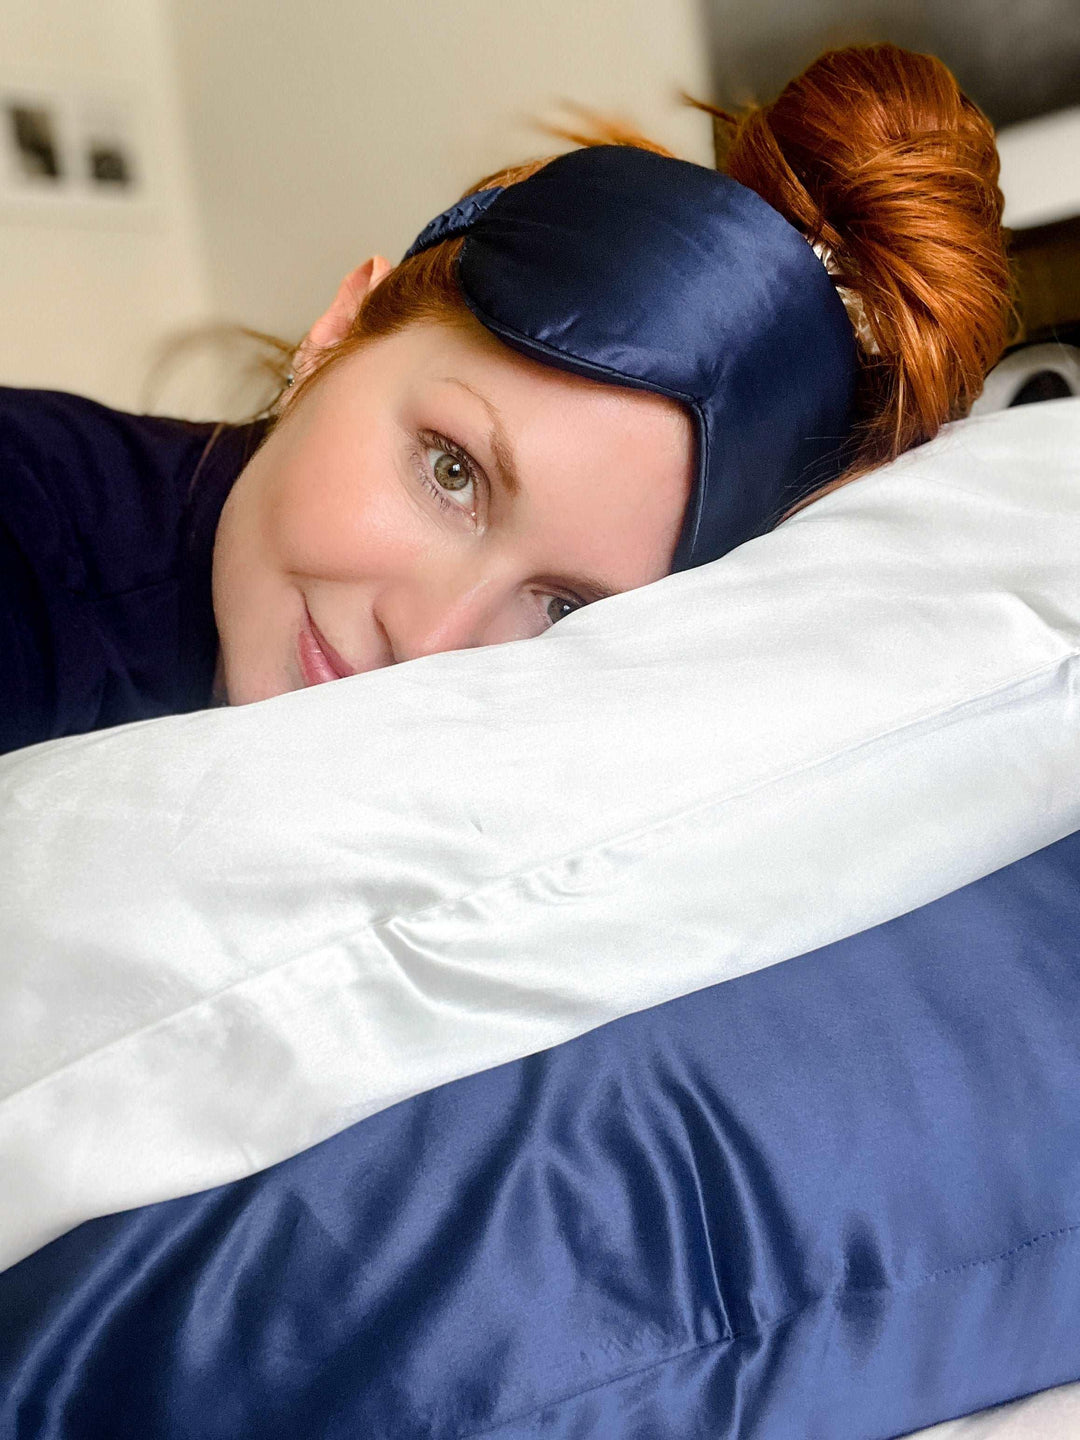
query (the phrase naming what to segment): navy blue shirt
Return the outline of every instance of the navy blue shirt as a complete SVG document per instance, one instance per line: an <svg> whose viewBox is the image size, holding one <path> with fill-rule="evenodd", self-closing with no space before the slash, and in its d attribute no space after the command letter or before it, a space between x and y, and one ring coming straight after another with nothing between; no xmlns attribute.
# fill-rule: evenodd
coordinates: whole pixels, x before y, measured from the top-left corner
<svg viewBox="0 0 1080 1440"><path fill-rule="evenodd" d="M71 394L0 387L0 752L57 737L211 705L218 644L211 597L211 558L217 522L231 486L267 431L267 421L228 426L126 414Z"/></svg>

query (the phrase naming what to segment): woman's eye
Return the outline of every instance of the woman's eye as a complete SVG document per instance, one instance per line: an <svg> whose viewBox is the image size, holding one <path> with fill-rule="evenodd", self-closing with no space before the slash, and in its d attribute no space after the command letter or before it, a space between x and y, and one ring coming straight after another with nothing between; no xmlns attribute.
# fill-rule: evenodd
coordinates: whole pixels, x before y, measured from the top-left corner
<svg viewBox="0 0 1080 1440"><path fill-rule="evenodd" d="M580 602L561 596L553 596L545 608L549 620L554 624L576 610L583 607Z"/></svg>
<svg viewBox="0 0 1080 1440"><path fill-rule="evenodd" d="M431 431L422 442L426 473L423 477L424 484L443 508L469 512L475 503L475 493L471 494L464 503L447 497L464 493L472 486L474 492L477 484L477 473L466 452L460 451L443 437ZM543 609L551 626L583 606L587 602L563 595L551 595Z"/></svg>
<svg viewBox="0 0 1080 1440"><path fill-rule="evenodd" d="M435 483L434 494L444 506L467 510L471 508L470 503L462 503L466 496L459 500L448 501L445 497L446 492L455 495L468 491L468 486L475 486L475 473L466 459L442 445L429 443L426 447L426 456L429 469ZM471 502L475 497L470 493L466 499Z"/></svg>
<svg viewBox="0 0 1080 1440"><path fill-rule="evenodd" d="M460 490L468 484L471 478L464 464L456 457L446 452L435 452L439 455L433 467L437 481L447 490Z"/></svg>

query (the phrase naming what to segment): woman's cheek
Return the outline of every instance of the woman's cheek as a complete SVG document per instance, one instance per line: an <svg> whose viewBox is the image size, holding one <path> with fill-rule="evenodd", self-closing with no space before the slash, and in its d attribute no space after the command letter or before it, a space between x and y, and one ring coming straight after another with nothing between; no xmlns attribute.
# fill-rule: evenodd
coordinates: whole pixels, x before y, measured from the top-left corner
<svg viewBox="0 0 1080 1440"><path fill-rule="evenodd" d="M287 569L315 575L329 574L341 568L354 546L357 521L355 504L343 494L341 485L330 481L325 473L311 466L289 476L287 483L278 486L268 509L268 530L271 547Z"/></svg>
<svg viewBox="0 0 1080 1440"><path fill-rule="evenodd" d="M422 518L397 484L378 483L377 478L358 473L353 465L353 474L347 481L327 470L295 476L275 494L269 512L270 544L288 571L329 579L353 580L370 577L376 572L416 553L420 540Z"/></svg>

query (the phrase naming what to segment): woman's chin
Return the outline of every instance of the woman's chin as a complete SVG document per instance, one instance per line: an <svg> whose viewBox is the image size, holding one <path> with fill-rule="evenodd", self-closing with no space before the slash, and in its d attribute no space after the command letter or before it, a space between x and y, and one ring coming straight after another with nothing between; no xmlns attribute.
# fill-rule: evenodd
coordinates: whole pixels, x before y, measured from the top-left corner
<svg viewBox="0 0 1080 1440"><path fill-rule="evenodd" d="M233 706L247 705L276 697L305 687L306 682L298 671L295 675L287 673L272 673L260 667L246 672L243 667L230 667L226 666L221 691L224 698L217 700L218 690L215 686L215 699L218 703Z"/></svg>

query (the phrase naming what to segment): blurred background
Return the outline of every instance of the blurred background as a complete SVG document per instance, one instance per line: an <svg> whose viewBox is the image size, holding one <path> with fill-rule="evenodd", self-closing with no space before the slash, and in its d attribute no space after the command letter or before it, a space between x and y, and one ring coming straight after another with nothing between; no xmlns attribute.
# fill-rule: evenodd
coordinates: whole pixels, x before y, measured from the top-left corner
<svg viewBox="0 0 1080 1440"><path fill-rule="evenodd" d="M206 418L241 418L266 401L266 381L251 364L254 351L232 328L241 324L295 343L331 300L340 277L371 253L397 258L426 221L486 173L506 163L564 148L534 122L567 120L564 99L630 120L687 158L712 164L713 138L708 117L679 103L680 89L728 106L770 98L824 47L886 38L940 55L998 127L1005 193L1030 340L1071 337L1080 322L1080 0L723 0L321 0L316 6L253 0L3 0L0 26L0 383L75 390L121 408Z"/></svg>

